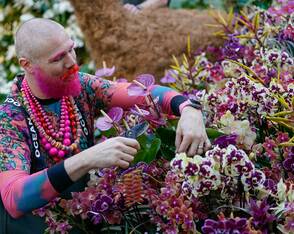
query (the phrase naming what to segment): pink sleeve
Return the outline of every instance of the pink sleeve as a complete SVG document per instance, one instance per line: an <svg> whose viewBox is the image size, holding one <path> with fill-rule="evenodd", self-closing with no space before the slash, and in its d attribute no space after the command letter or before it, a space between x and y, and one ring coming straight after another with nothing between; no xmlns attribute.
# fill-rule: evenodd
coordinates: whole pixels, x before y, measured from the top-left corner
<svg viewBox="0 0 294 234"><path fill-rule="evenodd" d="M30 175L26 171L20 170L15 170L5 171L0 173L0 191L3 203L5 207L8 212L13 218L17 218L24 214L33 210L41 207L48 203L51 199L55 198L58 194L54 188L49 181L47 173L47 168L43 170L38 172Z"/></svg>
<svg viewBox="0 0 294 234"><path fill-rule="evenodd" d="M93 101L93 105L98 108L103 108L100 103L104 103L104 107L111 107L118 106L126 109L135 105L142 105L146 104L144 96L129 96L127 88L132 83L126 82L121 83L119 82L115 82L100 78L95 77L87 74L84 78L87 92L91 96ZM178 108L178 106L174 107L171 105L172 99L176 96L180 96L180 94L174 90L170 88L162 86L156 85L152 85L149 89L151 95L153 99L158 98L158 100L163 112L167 114L174 114L173 108L174 109Z"/></svg>

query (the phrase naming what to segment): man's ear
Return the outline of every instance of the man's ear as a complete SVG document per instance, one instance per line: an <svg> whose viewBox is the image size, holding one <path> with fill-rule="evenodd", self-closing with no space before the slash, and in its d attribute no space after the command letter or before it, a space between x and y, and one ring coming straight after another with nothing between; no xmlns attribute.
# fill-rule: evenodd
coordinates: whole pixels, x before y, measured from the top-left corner
<svg viewBox="0 0 294 234"><path fill-rule="evenodd" d="M31 61L26 58L19 58L19 63L22 68L27 72L31 74L33 73L33 67Z"/></svg>

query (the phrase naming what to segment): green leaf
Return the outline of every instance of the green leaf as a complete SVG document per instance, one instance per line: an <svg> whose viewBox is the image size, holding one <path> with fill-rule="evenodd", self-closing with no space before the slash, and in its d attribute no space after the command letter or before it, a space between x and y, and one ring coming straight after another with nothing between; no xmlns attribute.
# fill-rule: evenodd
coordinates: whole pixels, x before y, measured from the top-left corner
<svg viewBox="0 0 294 234"><path fill-rule="evenodd" d="M0 103L4 102L5 99L7 95L5 94L0 94Z"/></svg>
<svg viewBox="0 0 294 234"><path fill-rule="evenodd" d="M259 7L264 9L268 9L271 5L272 4L272 0L265 0L261 1L254 1L254 5L258 6Z"/></svg>
<svg viewBox="0 0 294 234"><path fill-rule="evenodd" d="M134 159L133 164L137 163L141 161L144 162L149 163L156 158L156 156L159 150L161 145L161 141L160 139L150 135L146 136L147 135L142 135L137 139L140 144L141 148L138 152Z"/></svg>
<svg viewBox="0 0 294 234"><path fill-rule="evenodd" d="M116 130L113 128L110 129L106 131L101 132L103 136L106 136L107 138L116 136Z"/></svg>
<svg viewBox="0 0 294 234"><path fill-rule="evenodd" d="M170 160L174 158L176 149L175 144L175 140L176 134L175 129L167 128L158 128L156 132L157 138L158 136L161 140L161 149L160 147L161 152L161 156L168 160Z"/></svg>
<svg viewBox="0 0 294 234"><path fill-rule="evenodd" d="M163 144L165 144L169 145L174 146L175 142L176 135L176 131L174 129L159 127L156 131L156 136L160 138Z"/></svg>
<svg viewBox="0 0 294 234"><path fill-rule="evenodd" d="M129 223L125 222L125 234L128 234L129 232L128 224Z"/></svg>
<svg viewBox="0 0 294 234"><path fill-rule="evenodd" d="M155 159L157 154L160 149L161 144L161 140L159 138L155 138L152 142L151 146L144 160L145 162L149 163Z"/></svg>
<svg viewBox="0 0 294 234"><path fill-rule="evenodd" d="M214 129L210 128L206 128L206 131L208 138L213 140L220 136L225 135L224 133Z"/></svg>
<svg viewBox="0 0 294 234"><path fill-rule="evenodd" d="M254 17L253 22L255 33L258 29L259 27L259 23L260 17L258 12Z"/></svg>

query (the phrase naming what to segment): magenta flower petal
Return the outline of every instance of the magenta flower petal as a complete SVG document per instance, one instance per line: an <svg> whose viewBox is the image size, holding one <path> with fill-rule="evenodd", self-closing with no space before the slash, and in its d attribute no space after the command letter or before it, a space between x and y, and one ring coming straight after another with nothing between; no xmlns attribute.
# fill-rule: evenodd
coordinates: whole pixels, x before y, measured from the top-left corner
<svg viewBox="0 0 294 234"><path fill-rule="evenodd" d="M146 90L140 86L136 84L132 83L132 84L128 86L127 91L128 89L128 95L131 96L146 96L148 94L147 90Z"/></svg>
<svg viewBox="0 0 294 234"><path fill-rule="evenodd" d="M149 74L143 74L136 77L137 82L138 81L148 88L150 86L154 84L155 83L155 79L153 75Z"/></svg>
<svg viewBox="0 0 294 234"><path fill-rule="evenodd" d="M115 71L115 66L111 67L113 68L105 68L97 69L95 73L96 76L99 77L107 77L112 76Z"/></svg>
<svg viewBox="0 0 294 234"><path fill-rule="evenodd" d="M113 123L109 122L108 118L104 117L99 117L96 122L96 126L99 130L103 131L107 131L108 130L112 127L112 124Z"/></svg>
<svg viewBox="0 0 294 234"><path fill-rule="evenodd" d="M123 109L120 107L114 107L110 109L107 114L108 114L111 119L115 122L116 122L116 123L120 121L123 115Z"/></svg>

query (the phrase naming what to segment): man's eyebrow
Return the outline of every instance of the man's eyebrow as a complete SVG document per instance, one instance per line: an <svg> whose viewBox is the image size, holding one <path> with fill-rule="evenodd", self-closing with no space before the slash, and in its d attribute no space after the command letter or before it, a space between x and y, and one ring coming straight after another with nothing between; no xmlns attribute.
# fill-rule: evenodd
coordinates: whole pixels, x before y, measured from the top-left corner
<svg viewBox="0 0 294 234"><path fill-rule="evenodd" d="M64 51L57 52L57 53L50 58L49 59L48 61L51 62L59 58L60 57L64 56L64 55L68 52L64 50ZM75 43L73 42L70 47L69 50L73 49L75 45Z"/></svg>

